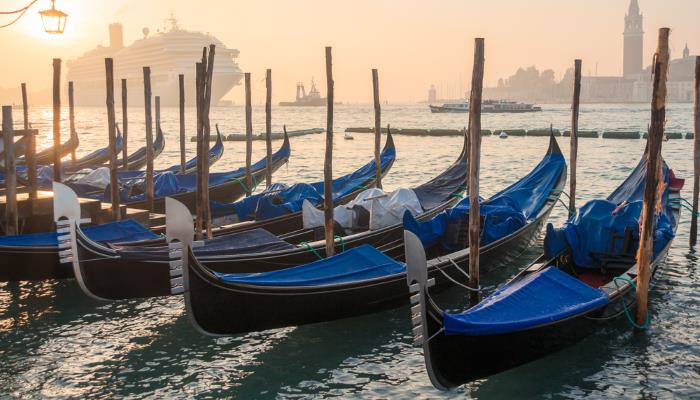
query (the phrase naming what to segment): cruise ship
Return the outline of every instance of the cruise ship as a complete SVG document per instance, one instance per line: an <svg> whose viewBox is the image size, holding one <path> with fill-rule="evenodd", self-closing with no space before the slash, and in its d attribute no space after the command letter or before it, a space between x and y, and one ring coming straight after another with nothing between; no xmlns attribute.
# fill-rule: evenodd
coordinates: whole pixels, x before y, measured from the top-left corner
<svg viewBox="0 0 700 400"><path fill-rule="evenodd" d="M224 95L240 82L243 75L236 61L240 51L226 47L220 40L208 34L186 30L179 27L174 17L165 21L170 23L169 27L150 36L148 27L143 29L143 37L128 46L124 46L122 24L114 23L109 25L109 47L101 46L89 51L77 59L68 62L67 81L74 81L76 105L104 105L106 97L105 80L105 58L112 57L114 61L115 103L120 104L121 78L127 78L128 105L144 105L143 66L149 66L151 70L152 95L161 97L161 105L172 106L179 104L179 74L184 74L186 105L195 106L195 66L197 61L201 60L203 47L216 44L214 74L212 85L212 104L216 105Z"/></svg>

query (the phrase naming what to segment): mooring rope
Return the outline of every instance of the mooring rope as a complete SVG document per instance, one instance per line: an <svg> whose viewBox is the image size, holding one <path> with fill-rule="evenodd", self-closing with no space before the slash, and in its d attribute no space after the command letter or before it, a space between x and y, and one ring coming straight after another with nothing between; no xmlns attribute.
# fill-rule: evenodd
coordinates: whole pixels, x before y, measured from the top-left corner
<svg viewBox="0 0 700 400"><path fill-rule="evenodd" d="M623 297L622 302L625 316L626 316L628 321L633 327L638 329L645 330L650 326L650 317L648 309L646 311L645 322L641 325L637 324L632 318L630 314L626 304ZM617 281L620 280L627 283L632 286L636 293L637 287L635 283L631 279L619 276L613 278L616 288L619 288Z"/></svg>

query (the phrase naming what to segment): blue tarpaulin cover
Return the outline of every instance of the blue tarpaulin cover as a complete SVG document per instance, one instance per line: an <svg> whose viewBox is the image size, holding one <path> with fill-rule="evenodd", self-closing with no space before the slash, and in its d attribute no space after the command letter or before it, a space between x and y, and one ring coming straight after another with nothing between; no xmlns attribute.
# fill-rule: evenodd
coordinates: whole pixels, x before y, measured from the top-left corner
<svg viewBox="0 0 700 400"><path fill-rule="evenodd" d="M125 220L80 228L91 240L103 243L120 243L144 240L158 238L158 236L134 220L128 219ZM25 246L48 247L56 247L58 244L56 232L47 232L9 236L0 236L0 246Z"/></svg>
<svg viewBox="0 0 700 400"><path fill-rule="evenodd" d="M405 272L404 265L392 259L369 245L365 244L331 257L308 264L270 272L249 274L217 274L222 281L263 286L317 286L359 281L382 277Z"/></svg>
<svg viewBox="0 0 700 400"><path fill-rule="evenodd" d="M457 314L444 313L444 327L446 335L471 335L475 336L503 334L535 327L589 311L607 304L609 300L607 294L601 290L589 286L577 279L553 267L548 267L513 284L500 288L480 303L465 312Z"/></svg>
<svg viewBox="0 0 700 400"><path fill-rule="evenodd" d="M211 202L212 218L219 218L235 214L239 221L258 220L263 220L300 211L304 200L308 200L314 205L318 205L323 201L324 185L322 181L311 184L302 183L289 186L279 183L273 185L262 192L233 203L225 203ZM375 161L372 160L354 172L333 180L333 197L334 203L352 192L362 185L368 180L374 178L376 174ZM394 147L383 150L380 156L382 170L386 167L395 160L396 154Z"/></svg>
<svg viewBox="0 0 700 400"><path fill-rule="evenodd" d="M266 230L258 228L246 231L217 236L211 239L204 240L204 245L193 249L194 253L197 257L212 256L223 254L227 255L244 254L251 254L297 248L295 246L279 238ZM118 248L117 251L121 257L130 260L165 260L169 258L167 246L152 246L148 247L132 246Z"/></svg>
<svg viewBox="0 0 700 400"><path fill-rule="evenodd" d="M526 224L528 220L537 216L560 177L565 167L565 161L560 152L546 155L542 161L527 175L517 182L485 201L480 200L480 212L484 220L484 226L482 230L480 239L482 244L487 244L513 233ZM463 199L454 207L444 211L428 221L418 221L409 213L404 214L404 228L418 235L425 247L430 247L439 243L448 250L453 250L452 245L448 243L445 237L447 230L448 224L456 220L468 218L469 208L469 197Z"/></svg>
<svg viewBox="0 0 700 400"><path fill-rule="evenodd" d="M639 238L639 220L641 213L647 161L645 156L629 176L613 193L607 200L593 200L582 206L574 216L566 222L564 226L556 229L548 225L544 242L545 256L552 257L569 247L572 253L574 262L578 267L597 268L595 254L618 255L622 253L623 240L612 240L613 236L623 238L626 230L631 231L635 239ZM674 218L668 199L669 168L664 162L662 166L665 187L662 197L662 212L656 215L654 238L654 257L658 254L674 236ZM639 241L635 240L632 254L636 253Z"/></svg>

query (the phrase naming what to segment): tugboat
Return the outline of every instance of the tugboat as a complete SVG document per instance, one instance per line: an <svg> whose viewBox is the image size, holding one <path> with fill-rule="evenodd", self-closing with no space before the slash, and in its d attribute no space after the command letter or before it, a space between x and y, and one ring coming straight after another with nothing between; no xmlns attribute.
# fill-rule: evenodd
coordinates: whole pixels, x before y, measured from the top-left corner
<svg viewBox="0 0 700 400"><path fill-rule="evenodd" d="M513 113L536 112L542 111L541 107L526 103L502 100L487 100L482 103L482 113ZM467 101L460 103L456 103L444 104L440 106L429 105L431 112L436 113L467 113L469 110L469 103Z"/></svg>
<svg viewBox="0 0 700 400"><path fill-rule="evenodd" d="M326 99L321 97L319 92L316 87L312 77L311 85L311 89L308 94L306 93L303 82L298 82L296 88L296 100L292 102L280 102L279 105L282 106L325 106L327 102Z"/></svg>

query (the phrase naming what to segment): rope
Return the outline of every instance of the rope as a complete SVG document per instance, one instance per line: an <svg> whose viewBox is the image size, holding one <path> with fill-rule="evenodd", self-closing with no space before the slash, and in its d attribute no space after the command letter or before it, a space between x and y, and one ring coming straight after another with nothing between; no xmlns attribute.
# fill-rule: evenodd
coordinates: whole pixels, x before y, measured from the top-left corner
<svg viewBox="0 0 700 400"><path fill-rule="evenodd" d="M564 195L570 200L571 198L569 194L563 190L552 190L551 194L556 195Z"/></svg>
<svg viewBox="0 0 700 400"><path fill-rule="evenodd" d="M23 13L35 3L39 0L33 0L27 5L19 9L10 11L0 11L0 15L9 15L18 13L22 12Z"/></svg>
<svg viewBox="0 0 700 400"><path fill-rule="evenodd" d="M240 179L242 178L231 178L233 179L231 180L236 182L243 188L246 193L251 194L256 188L258 184L255 175L251 175L251 178L253 182L252 189L248 188L246 184Z"/></svg>
<svg viewBox="0 0 700 400"><path fill-rule="evenodd" d="M319 260L322 260L323 258L308 242L304 241L305 242L301 242L301 245L307 247L312 253L316 255Z"/></svg>
<svg viewBox="0 0 700 400"><path fill-rule="evenodd" d="M369 188L363 185L358 185L353 189L355 190L359 189L366 190Z"/></svg>
<svg viewBox="0 0 700 400"><path fill-rule="evenodd" d="M575 208L571 209L569 209L568 205L565 203L564 202L561 198L557 198L557 202L561 204L566 209L572 213L574 213L576 212Z"/></svg>
<svg viewBox="0 0 700 400"><path fill-rule="evenodd" d="M627 305L624 301L624 299L622 299L623 306L625 315L628 321L634 328L643 330L647 329L650 325L650 318L648 309L647 309L645 318L645 322L641 325L637 324L632 318L627 307ZM618 280L625 282L632 286L636 293L637 288L636 284L630 279L620 276L616 276L618 277L614 277L613 281L615 284L616 288L619 288L618 284Z"/></svg>
<svg viewBox="0 0 700 400"><path fill-rule="evenodd" d="M345 249L344 240L342 236L336 235L334 236L334 240L338 240L341 244L341 253L345 251Z"/></svg>

